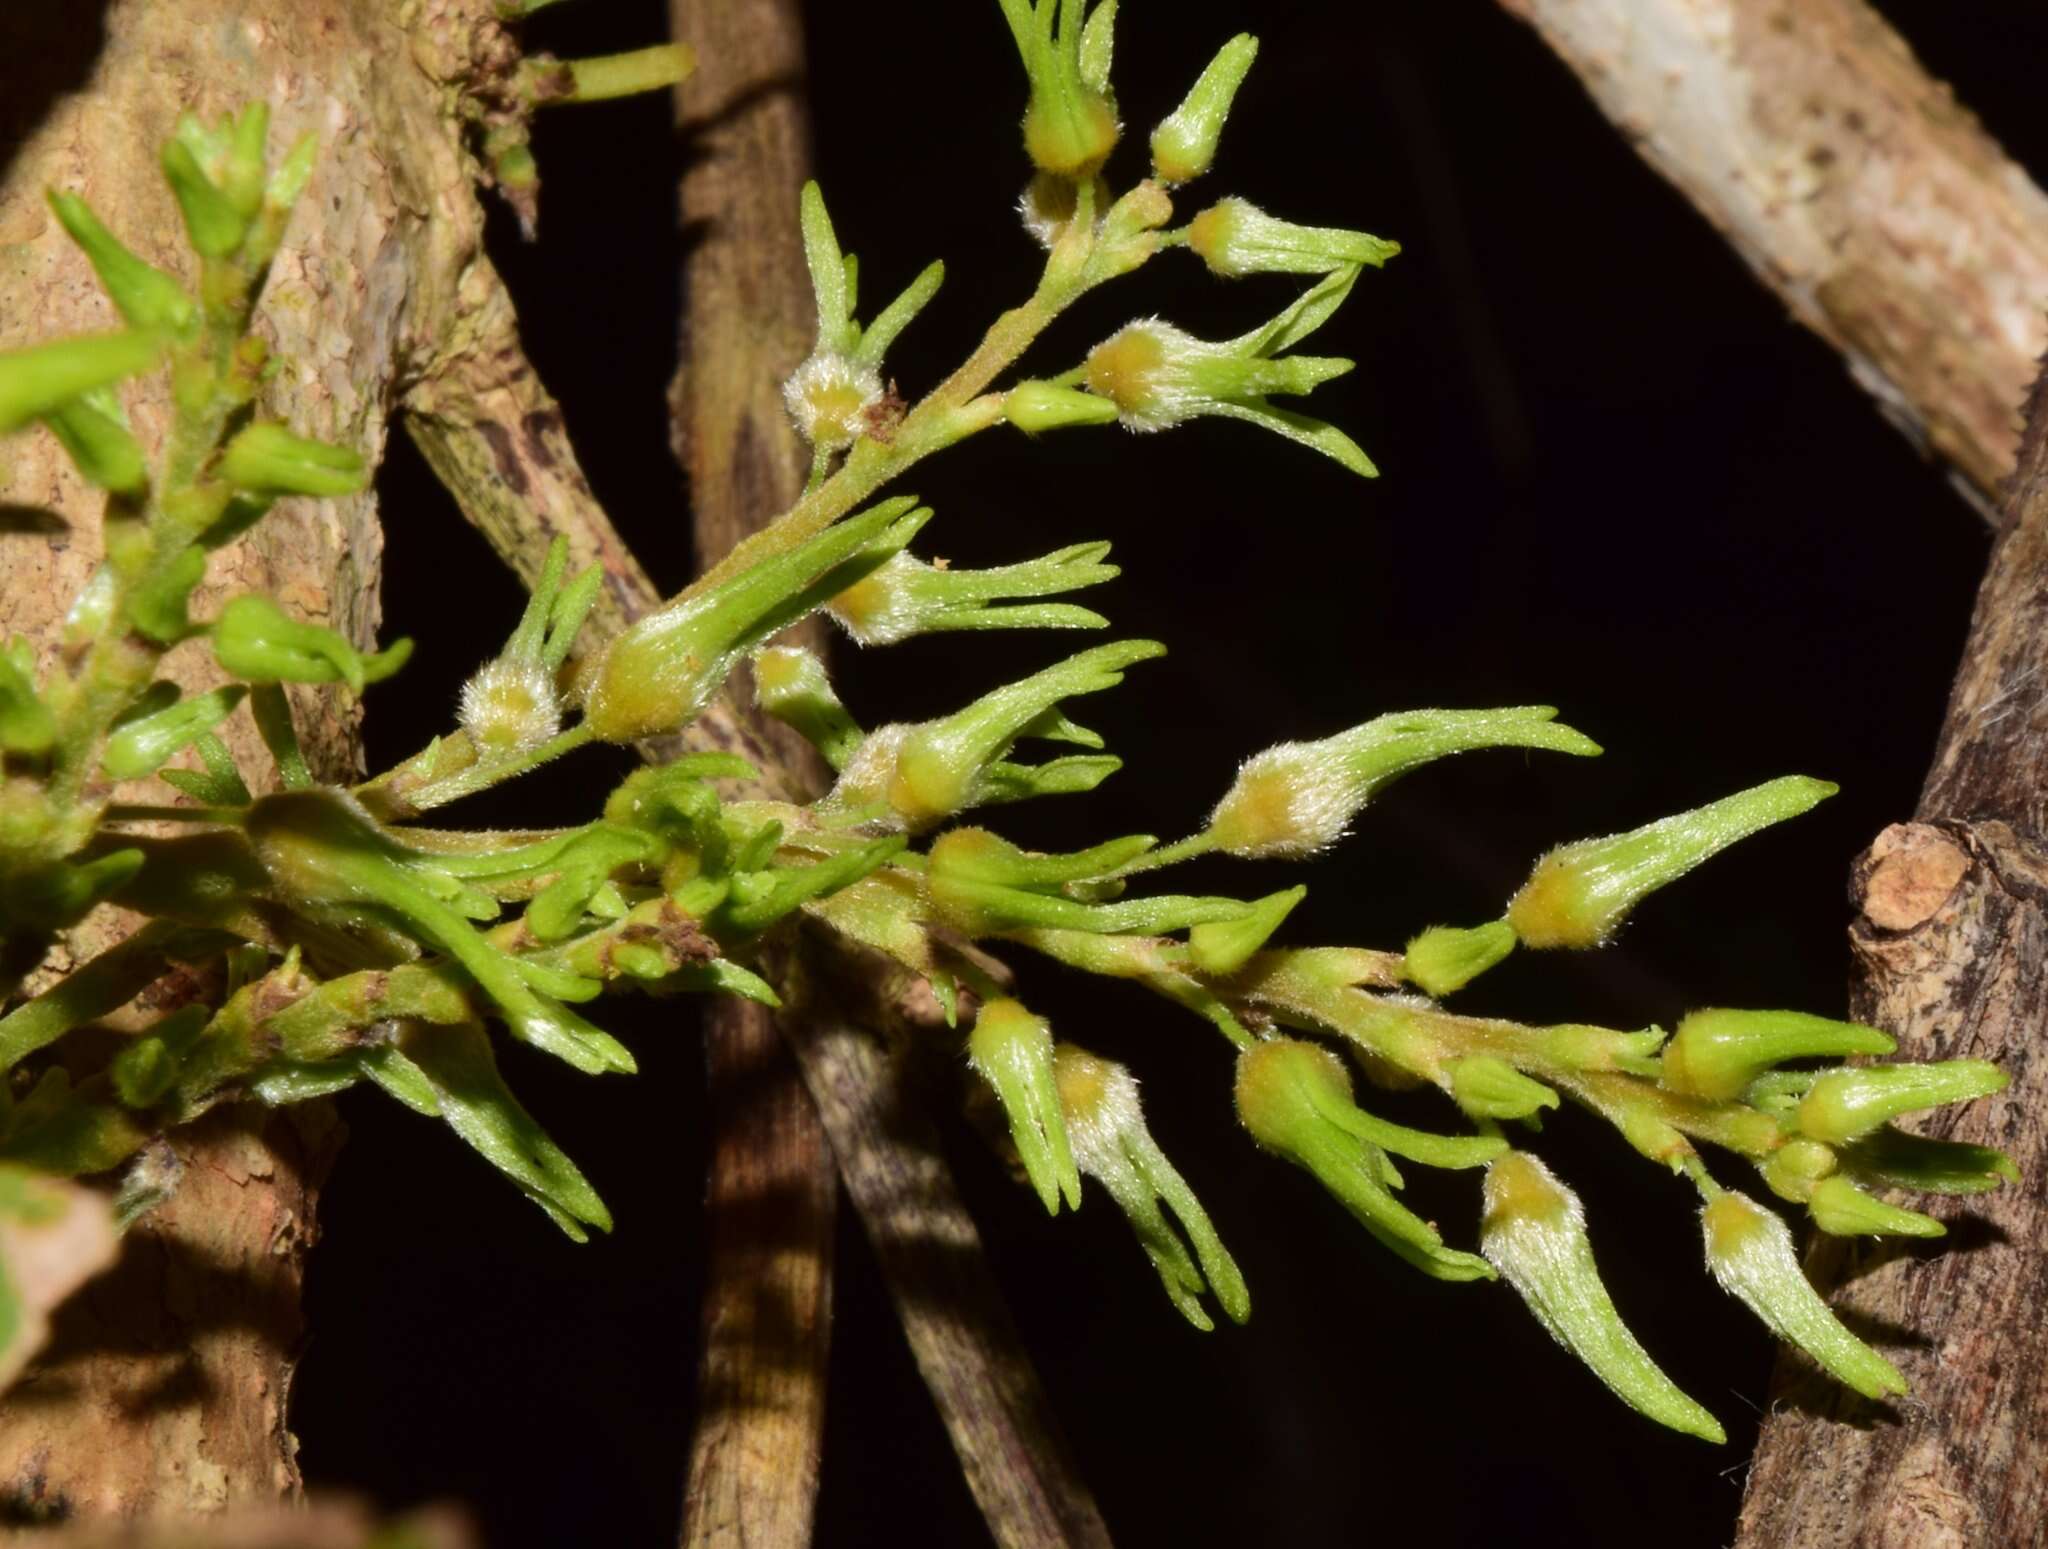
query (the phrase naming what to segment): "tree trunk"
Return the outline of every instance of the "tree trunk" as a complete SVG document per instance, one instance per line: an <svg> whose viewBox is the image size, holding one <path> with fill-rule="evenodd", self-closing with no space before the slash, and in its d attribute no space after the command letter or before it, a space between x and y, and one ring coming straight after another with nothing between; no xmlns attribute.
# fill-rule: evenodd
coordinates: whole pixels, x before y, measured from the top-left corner
<svg viewBox="0 0 2048 1549"><path fill-rule="evenodd" d="M0 147L13 147L0 180L0 348L114 324L115 315L42 201L46 185L80 192L142 256L182 276L193 268L156 156L183 109L213 117L260 98L274 109L273 148L310 129L321 141L321 162L274 267L260 323L279 364L265 407L299 429L380 457L392 402L409 379L464 345L468 298L488 279L470 162L452 115L513 60L489 0L279 0L256 11L236 0L107 0L103 5L9 6L0 14L0 55L13 75L0 115ZM279 1117L225 1110L172 1141L185 1170L179 1194L131 1232L121 1265L58 1315L54 1346L0 1407L0 1512L10 1519L206 1511L295 1493L299 1480L284 1411L302 1327L298 1299L318 1186L339 1134L330 1113L318 1108ZM381 541L373 495L343 501L284 501L247 542L216 555L193 611L201 616L240 590L263 588L299 616L337 627L365 645L375 634ZM49 660L59 619L99 557L99 504L47 436L10 443L0 473L0 631L29 635ZM336 692L295 694L302 736L315 772L338 779L356 769L355 707ZM132 393L129 408L146 443L161 435L168 405L160 382ZM52 972L112 939L123 922L95 917L46 966ZM202 643L173 651L165 671L190 686L208 682L213 666ZM269 768L244 718L228 738L252 772Z"/></svg>
<svg viewBox="0 0 2048 1549"><path fill-rule="evenodd" d="M1924 73L1905 42L1862 0L1499 0L1505 9L1533 25L1637 150L1699 210L1797 319L1843 353L1852 374L1907 436L1954 467L1960 486L1988 517L2018 444L2018 409L2048 336L2048 199L1945 87Z"/></svg>
<svg viewBox="0 0 2048 1549"><path fill-rule="evenodd" d="M2005 1149L2020 1167L2021 1181L1975 1203L1931 1254L1822 1239L1810 1264L1818 1280L1842 1285L1837 1304L1848 1320L1885 1343L1913 1387L1896 1411L1874 1409L1787 1356L1749 1480L1738 1543L1751 1549L1994 1549L2048 1541L2048 1336L2039 1311L2048 1296L2048 1066L2039 1031L2048 1019L2048 777L2040 759L2048 741L2048 521L2048 380L2037 384L2001 533L1982 588L1937 755L1914 822L1888 828L1854 870L1854 1015L1894 1034L1907 1058L1988 1058L2013 1076L2005 1094L1935 1117L1926 1133Z"/></svg>

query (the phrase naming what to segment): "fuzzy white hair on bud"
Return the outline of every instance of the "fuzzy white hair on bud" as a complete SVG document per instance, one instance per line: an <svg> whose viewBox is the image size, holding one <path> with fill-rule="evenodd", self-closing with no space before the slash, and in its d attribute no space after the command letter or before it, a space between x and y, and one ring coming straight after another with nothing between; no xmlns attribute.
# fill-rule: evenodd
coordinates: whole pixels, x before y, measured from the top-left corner
<svg viewBox="0 0 2048 1549"><path fill-rule="evenodd" d="M806 359L784 383L784 401L793 423L809 444L837 449L852 444L861 432L863 416L883 398L883 382L877 369L836 352L820 352Z"/></svg>
<svg viewBox="0 0 2048 1549"><path fill-rule="evenodd" d="M909 582L933 569L901 549L877 569L834 599L826 609L856 642L867 647L895 644L919 633L929 610L921 608Z"/></svg>
<svg viewBox="0 0 2048 1549"><path fill-rule="evenodd" d="M1781 1339L1800 1348L1844 1384L1874 1400L1905 1393L1908 1386L1897 1368L1847 1329L1805 1278L1789 1227L1777 1214L1730 1190L1720 1194L1703 1207L1701 1218L1708 1266L1721 1287L1742 1302Z"/></svg>
<svg viewBox="0 0 2048 1549"><path fill-rule="evenodd" d="M886 803L888 790L904 741L915 728L907 723L891 723L870 731L849 758L832 790L821 805L841 811Z"/></svg>
<svg viewBox="0 0 2048 1549"><path fill-rule="evenodd" d="M1063 175L1041 172L1033 177L1019 197L1018 212L1025 229L1040 246L1050 251L1065 234L1077 212L1079 185L1075 179ZM1099 177L1095 180L1094 203L1098 218L1111 207L1112 196L1107 182Z"/></svg>
<svg viewBox="0 0 2048 1549"><path fill-rule="evenodd" d="M493 751L527 752L554 737L561 728L562 709L550 674L539 661L517 657L500 657L486 664L462 687L458 715L459 724L481 748Z"/></svg>
<svg viewBox="0 0 2048 1549"><path fill-rule="evenodd" d="M1242 765L1235 781L1211 814L1208 827L1223 850L1244 858L1300 858L1313 855L1342 839L1360 804L1341 752L1325 743L1280 743L1253 756Z"/></svg>
<svg viewBox="0 0 2048 1549"><path fill-rule="evenodd" d="M1170 429L1211 406L1211 400L1194 386L1189 369L1205 359L1231 359L1229 351L1196 338L1156 317L1131 322L1092 351L1086 361L1087 387L1118 404L1122 426L1137 433Z"/></svg>

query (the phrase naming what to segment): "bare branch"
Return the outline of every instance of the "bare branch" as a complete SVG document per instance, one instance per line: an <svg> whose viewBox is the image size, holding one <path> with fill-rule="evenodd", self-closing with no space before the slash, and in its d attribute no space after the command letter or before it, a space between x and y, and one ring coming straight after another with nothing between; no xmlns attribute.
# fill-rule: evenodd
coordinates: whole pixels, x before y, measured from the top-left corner
<svg viewBox="0 0 2048 1549"><path fill-rule="evenodd" d="M1694 204L1798 319L1842 353L1854 377L1911 440L1954 466L1960 486L1986 515L2018 446L2018 410L2048 335L2048 199L1863 0L1499 0L1503 7L1535 27L1644 158Z"/></svg>

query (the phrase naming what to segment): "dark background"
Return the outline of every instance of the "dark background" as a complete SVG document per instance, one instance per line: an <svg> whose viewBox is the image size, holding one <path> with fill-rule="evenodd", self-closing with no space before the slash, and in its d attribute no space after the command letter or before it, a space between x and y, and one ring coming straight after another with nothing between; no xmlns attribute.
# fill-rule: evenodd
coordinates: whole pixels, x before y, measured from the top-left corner
<svg viewBox="0 0 2048 1549"><path fill-rule="evenodd" d="M982 564L1110 537L1127 574L1087 600L1174 653L1084 708L1129 766L1096 796L1003 815L1007 833L1060 848L1123 832L1189 832L1249 751L1398 708L1550 702L1609 749L1597 763L1494 754L1450 762L1399 786L1320 864L1287 939L1397 945L1422 924L1490 919L1544 846L1645 821L1786 771L1840 780L1840 798L1721 859L1649 907L1609 953L1512 959L1466 997L1474 1009L1638 1027L1704 1003L1841 1009L1847 863L1878 829L1911 813L1988 541L1985 527L1691 211L1637 160L1535 38L1485 0L1398 6L1132 0L1121 18L1117 79L1131 143L1112 173L1141 172L1143 136L1230 32L1250 26L1264 43L1212 176L1183 197L1185 213L1228 191L1296 220L1361 226L1405 244L1312 345L1361 364L1314 399L1380 462L1377 483L1220 420L1141 440L1106 431L1027 442L1003 430L916 473L912 486L941 511L924 550ZM1203 1337L1180 1323L1107 1200L1050 1221L955 1120L955 1164L1036 1360L1119 1542L1726 1543L1773 1353L1767 1339L1700 1269L1690 1193L1580 1115L1554 1120L1540 1149L1583 1193L1614 1295L1648 1347L1730 1430L1724 1449L1665 1433L1615 1404L1498 1286L1438 1286L1381 1253L1305 1176L1253 1153L1232 1122L1227 1048L1199 1024L1132 991L1026 964L1026 993L1069 1037L1129 1061L1145 1081L1153 1129L1206 1202L1253 1286L1253 1322ZM591 1082L512 1048L512 1080L615 1207L616 1236L576 1249L447 1134L369 1095L343 1104L355 1135L327 1197L309 1291L313 1337L293 1400L310 1481L402 1503L454 1495L478 1507L493 1546L672 1542L698 1350L703 1091L691 1010L638 1002L606 1012L643 1058L640 1079ZM871 309L937 255L953 278L891 363L909 397L936 382L1037 269L1017 225L1019 74L994 5L812 6L817 166ZM663 100L555 113L539 126L543 234L530 248L500 219L495 249L599 495L665 586L690 575L687 494L668 456L663 396L677 327L676 144ZM832 1546L985 1541L858 1230L844 1212L820 1542ZM513 621L520 595L403 444L386 467L389 626L425 648L373 701L371 759L388 763L444 724L462 675ZM2048 169L2038 90L2048 17L2023 7L1884 7L2021 161ZM1072 641L981 636L923 641L842 664L843 693L866 723L932 714L1051 658ZM1239 331L1293 294L1280 279L1219 285L1177 254L1079 308L1031 359L1052 373L1130 316L1155 311L1210 337ZM571 55L634 46L661 36L659 0L584 0L536 18L530 42ZM592 754L477 811L489 823L595 807L605 756ZM1470 1243L1477 1184L1409 1168L1421 1210ZM1219 865L1187 875L1191 888L1272 889L1292 871ZM1428 1101L1390 1114L1442 1125L1449 1109Z"/></svg>

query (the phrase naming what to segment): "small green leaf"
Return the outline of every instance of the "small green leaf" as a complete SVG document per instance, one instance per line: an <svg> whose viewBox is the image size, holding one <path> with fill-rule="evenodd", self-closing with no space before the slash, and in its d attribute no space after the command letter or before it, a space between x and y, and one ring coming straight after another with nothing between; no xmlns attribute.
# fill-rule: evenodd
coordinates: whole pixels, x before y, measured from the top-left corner
<svg viewBox="0 0 2048 1549"><path fill-rule="evenodd" d="M65 407L85 394L155 367L163 348L162 336L152 331L138 331L72 337L23 350L0 354L0 434L9 433Z"/></svg>
<svg viewBox="0 0 2048 1549"><path fill-rule="evenodd" d="M405 1054L430 1084L441 1114L452 1129L545 1209L574 1240L585 1240L578 1223L610 1232L612 1216L578 1169L527 1113L503 1082L485 1032L474 1025L421 1028L410 1041Z"/></svg>

